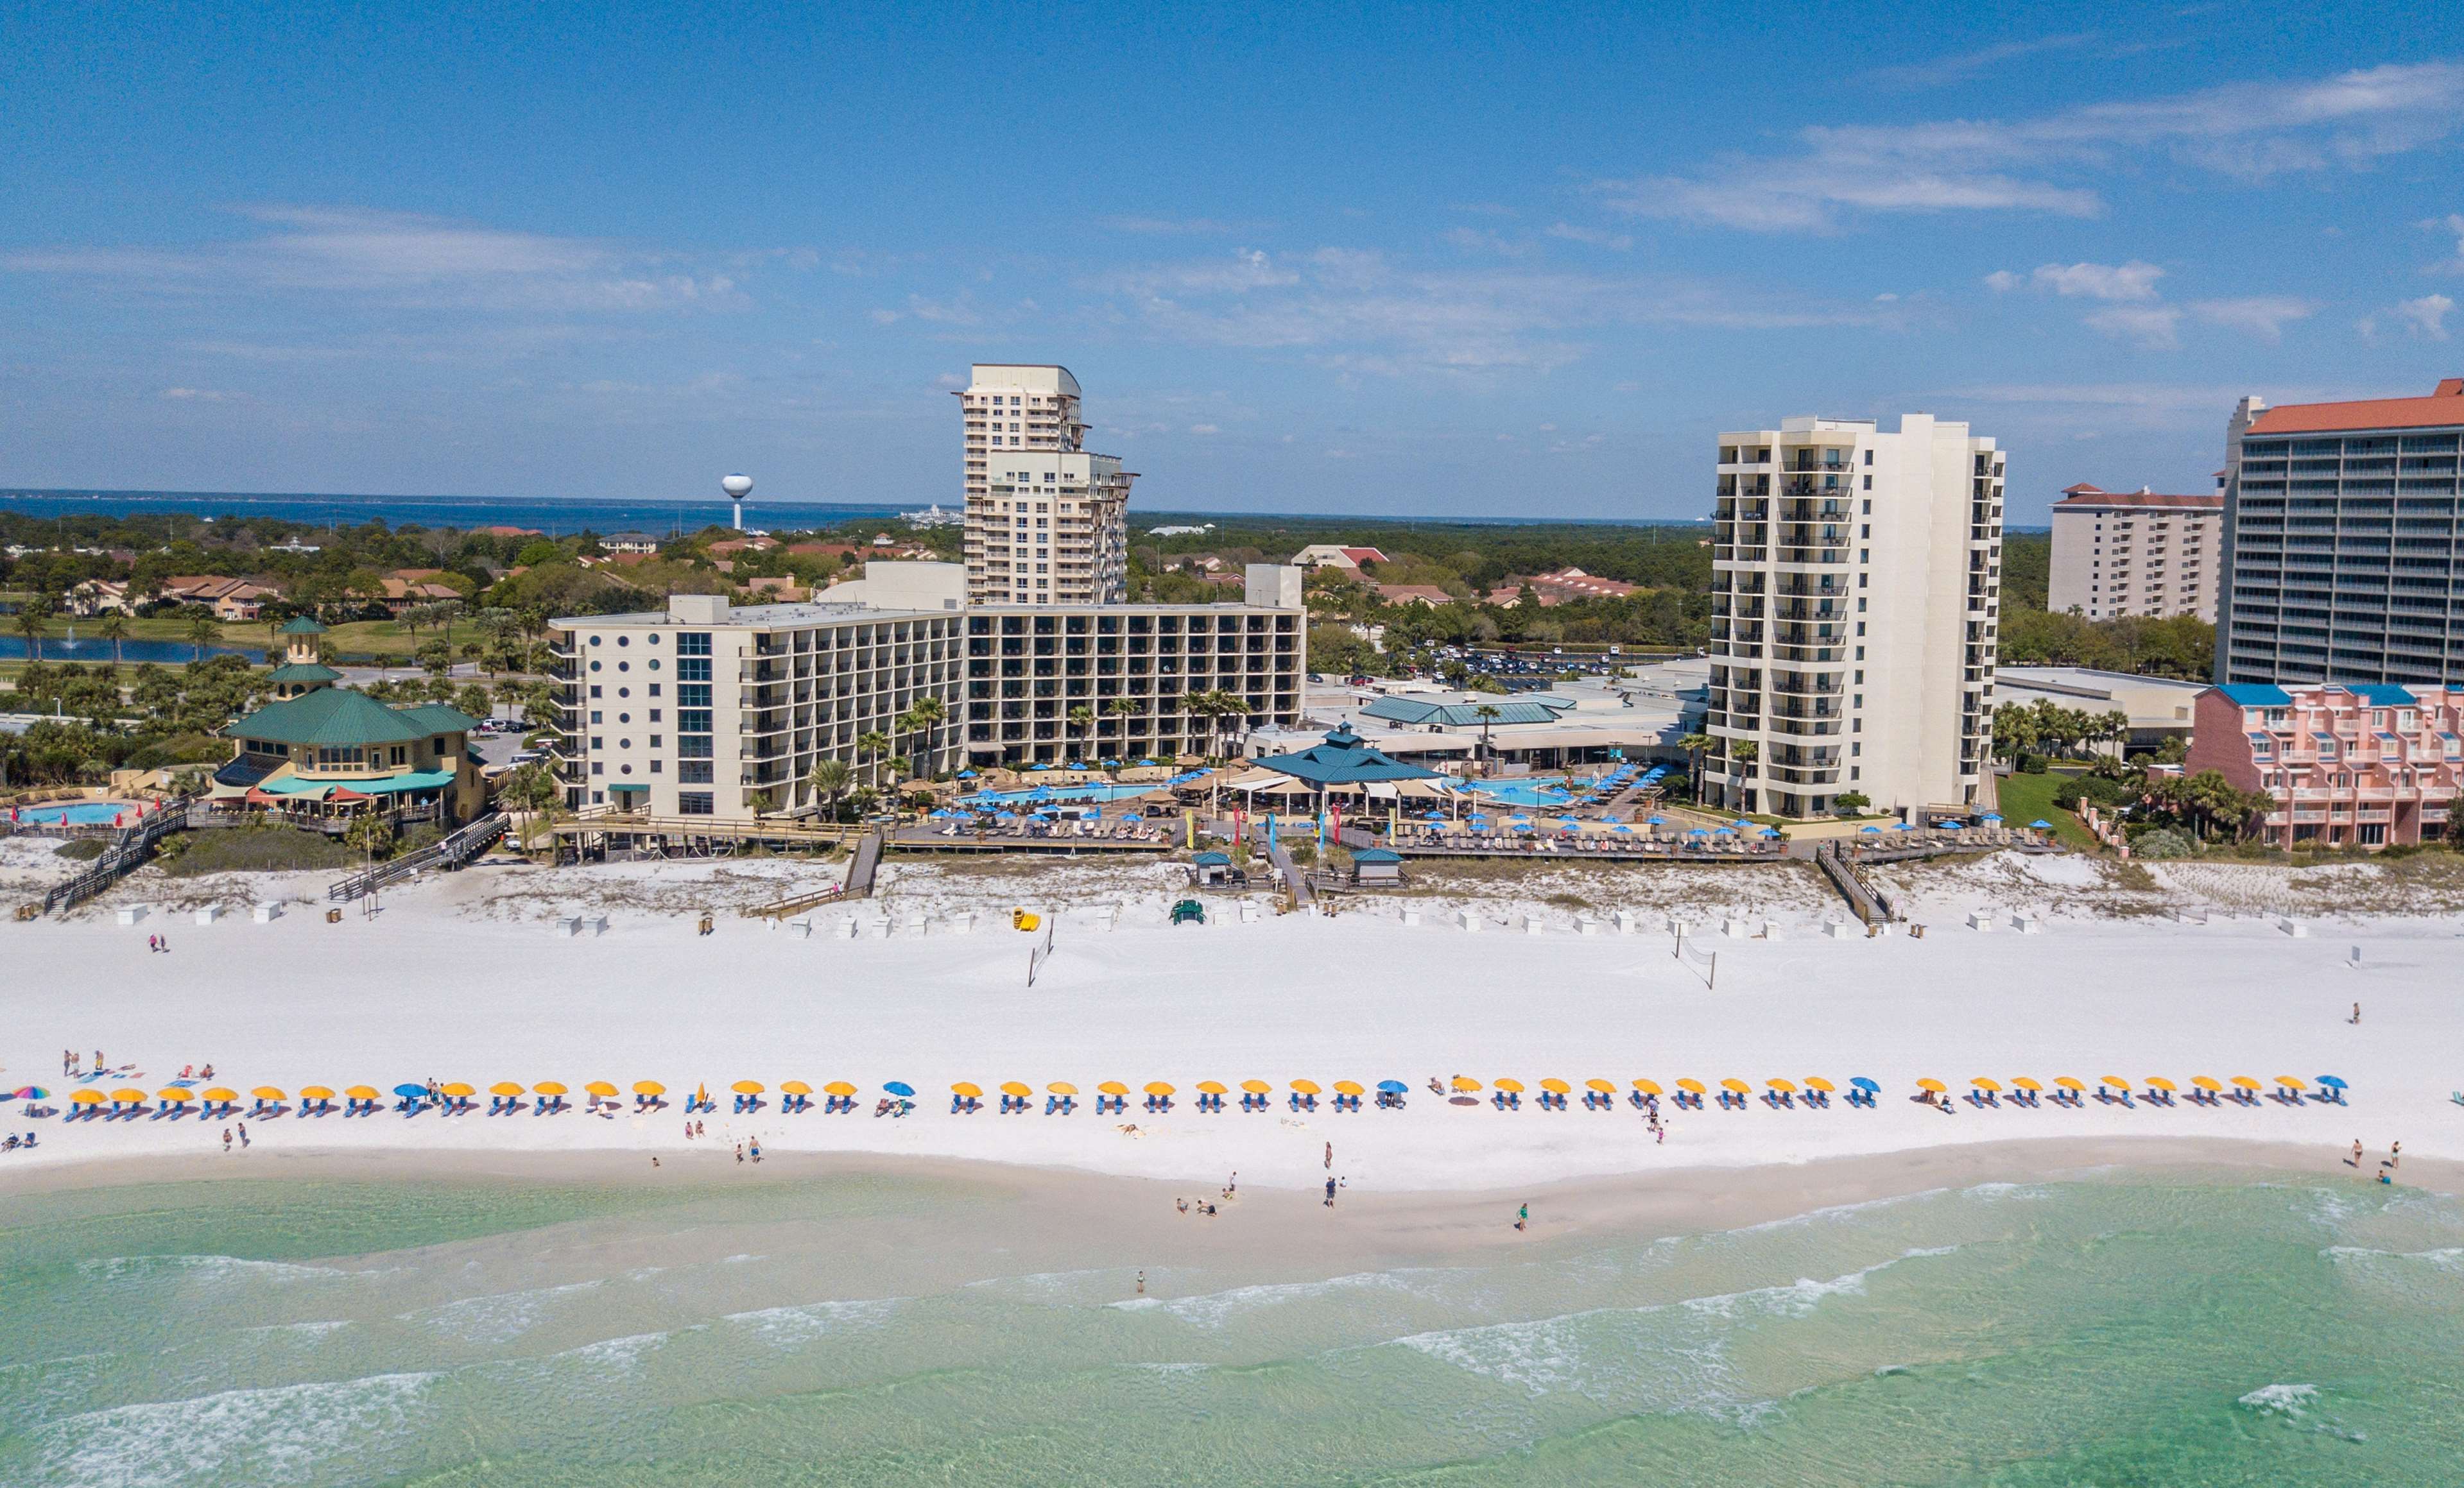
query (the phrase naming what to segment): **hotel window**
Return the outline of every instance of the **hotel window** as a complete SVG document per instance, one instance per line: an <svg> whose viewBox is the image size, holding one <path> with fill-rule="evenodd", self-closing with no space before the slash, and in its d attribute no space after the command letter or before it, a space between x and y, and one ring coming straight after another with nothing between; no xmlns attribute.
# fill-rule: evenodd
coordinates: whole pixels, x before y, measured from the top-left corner
<svg viewBox="0 0 2464 1488"><path fill-rule="evenodd" d="M713 815L715 811L715 797L713 792L680 792L678 796L678 811L680 815Z"/></svg>
<svg viewBox="0 0 2464 1488"><path fill-rule="evenodd" d="M710 760L679 759L678 783L714 783L714 767Z"/></svg>

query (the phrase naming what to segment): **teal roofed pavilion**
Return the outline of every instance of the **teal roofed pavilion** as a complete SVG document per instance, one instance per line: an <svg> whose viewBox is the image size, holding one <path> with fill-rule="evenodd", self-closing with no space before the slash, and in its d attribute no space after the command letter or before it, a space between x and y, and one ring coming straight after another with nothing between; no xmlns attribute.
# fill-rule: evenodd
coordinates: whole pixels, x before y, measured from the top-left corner
<svg viewBox="0 0 2464 1488"><path fill-rule="evenodd" d="M1438 778L1439 772L1400 761L1365 743L1347 722L1326 735L1323 743L1290 754L1260 757L1253 764L1299 779L1321 793L1329 788Z"/></svg>

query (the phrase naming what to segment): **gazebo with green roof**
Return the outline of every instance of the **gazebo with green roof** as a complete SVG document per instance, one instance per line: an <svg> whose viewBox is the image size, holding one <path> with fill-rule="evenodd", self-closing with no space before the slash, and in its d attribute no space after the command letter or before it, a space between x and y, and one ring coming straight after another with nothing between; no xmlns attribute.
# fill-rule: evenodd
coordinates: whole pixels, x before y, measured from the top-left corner
<svg viewBox="0 0 2464 1488"><path fill-rule="evenodd" d="M290 640L285 663L269 673L277 698L222 730L234 743L233 758L216 774L209 799L224 809L265 809L295 818L338 819L371 810L400 820L437 820L450 826L472 819L485 803L485 791L467 738L479 720L444 704L391 707L357 689L334 686L341 674L318 660L317 640L325 627L303 616L281 627Z"/></svg>
<svg viewBox="0 0 2464 1488"><path fill-rule="evenodd" d="M1314 811L1323 813L1328 792L1440 778L1438 772L1396 759L1363 741L1347 721L1326 735L1322 743L1289 754L1259 757L1253 764L1298 780L1310 788Z"/></svg>
<svg viewBox="0 0 2464 1488"><path fill-rule="evenodd" d="M285 624L278 632L288 638L284 662L269 672L268 680L277 699L289 700L339 682L342 674L322 664L318 638L326 632L326 627L304 614Z"/></svg>

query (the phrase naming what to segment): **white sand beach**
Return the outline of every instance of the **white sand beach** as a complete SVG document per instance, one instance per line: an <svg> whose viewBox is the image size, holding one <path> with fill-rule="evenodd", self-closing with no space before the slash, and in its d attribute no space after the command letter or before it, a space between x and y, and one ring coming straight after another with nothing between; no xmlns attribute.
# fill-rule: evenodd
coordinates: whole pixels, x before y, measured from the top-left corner
<svg viewBox="0 0 2464 1488"><path fill-rule="evenodd" d="M682 1114L281 1119L252 1123L248 1163L276 1153L690 1152L757 1137L767 1151L953 1158L1195 1183L1309 1189L1333 1171L1354 1192L1490 1191L1593 1176L1785 1163L2028 1138L2220 1137L2331 1150L2402 1141L2408 1155L2463 1157L2464 1006L2455 997L2464 917L2321 921L2296 939L2259 916L2188 926L2083 904L2035 934L1964 929L1956 909L2003 879L2044 899L2093 864L1988 860L1925 899L1926 937L1837 940L1817 933L1818 900L1791 909L1776 939L1719 939L1716 987L1673 956L1666 930L1579 935L1563 908L1529 935L1512 901L1472 933L1423 899L1424 924L1406 926L1395 902L1333 918L1218 913L1208 927L1165 928L1158 869L1137 896L1092 876L1060 903L1022 895L1068 878L978 876L979 910L1008 898L1062 912L1055 953L1035 988L1025 986L1028 939L980 911L971 933L950 932L959 876L853 912L892 914L888 938L837 939L827 913L810 937L722 912L708 938L676 907L708 895L711 865L672 870L667 895L634 893L602 936L562 937L547 915L574 898L668 873L482 869L390 894L381 915L329 924L302 904L271 924L163 913L121 927L110 911L0 928L0 1083L62 1092L62 1049L136 1068L101 1083L157 1088L190 1064L237 1088L438 1081L662 1081L675 1097L702 1083L720 1096L704 1139L688 1141ZM1662 1146L1633 1109L1507 1112L1437 1101L1426 1082L1456 1075L1616 1082L1869 1076L1886 1087L1879 1109L1671 1112ZM2322 1076L2349 1081L2351 1105L1933 1110L1908 1102L1916 1078L2125 1077ZM62 1165L181 1154L220 1165L222 1122L41 1122L41 1146L0 1158L0 1178ZM1110 1116L949 1115L949 1083L1113 1080L1179 1085L1175 1111ZM727 1084L851 1080L866 1090L857 1115L728 1114ZM1296 1077L1407 1082L1407 1110L1295 1115L1279 1088ZM1196 1112L1197 1081L1277 1083L1272 1112ZM875 1120L870 1102L890 1079L921 1092L913 1115ZM1131 903L1111 930L1088 908Z"/></svg>

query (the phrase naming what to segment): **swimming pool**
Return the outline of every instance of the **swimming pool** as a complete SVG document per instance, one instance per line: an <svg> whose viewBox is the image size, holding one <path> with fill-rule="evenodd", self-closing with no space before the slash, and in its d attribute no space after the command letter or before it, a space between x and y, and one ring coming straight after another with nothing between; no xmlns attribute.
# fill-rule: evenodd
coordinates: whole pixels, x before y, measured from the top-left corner
<svg viewBox="0 0 2464 1488"><path fill-rule="evenodd" d="M1571 803L1573 797L1561 779L1514 779L1510 780L1483 780L1471 782L1469 788L1473 793L1498 802L1528 807L1556 806Z"/></svg>
<svg viewBox="0 0 2464 1488"><path fill-rule="evenodd" d="M1163 781L1143 784L1124 784L1102 782L1088 782L1076 785L1039 787L1021 790L980 792L959 799L960 805L1001 805L1025 803L1033 801L1109 801L1150 793L1163 788Z"/></svg>
<svg viewBox="0 0 2464 1488"><path fill-rule="evenodd" d="M120 800L53 803L16 808L12 819L21 825L112 825L118 822L134 823L141 807L141 803Z"/></svg>

